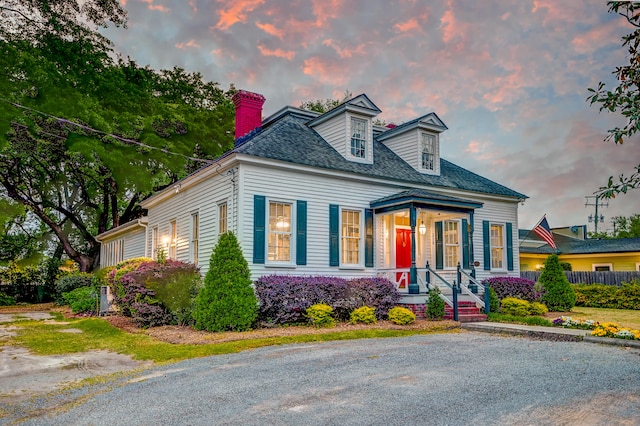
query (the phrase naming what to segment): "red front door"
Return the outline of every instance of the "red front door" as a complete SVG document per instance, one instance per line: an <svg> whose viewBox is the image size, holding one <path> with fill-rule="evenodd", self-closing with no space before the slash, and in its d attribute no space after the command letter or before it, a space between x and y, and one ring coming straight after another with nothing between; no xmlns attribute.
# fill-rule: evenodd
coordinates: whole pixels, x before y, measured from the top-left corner
<svg viewBox="0 0 640 426"><path fill-rule="evenodd" d="M411 267L411 229L396 229L396 268L407 268ZM398 272L396 275L396 281L398 284L399 288L407 288L410 282L410 277L409 272Z"/></svg>

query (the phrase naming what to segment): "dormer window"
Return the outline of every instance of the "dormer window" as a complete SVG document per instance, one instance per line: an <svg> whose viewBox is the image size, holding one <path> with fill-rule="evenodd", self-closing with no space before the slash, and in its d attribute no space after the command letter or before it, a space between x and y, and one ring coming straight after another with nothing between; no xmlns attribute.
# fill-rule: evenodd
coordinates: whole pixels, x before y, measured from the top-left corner
<svg viewBox="0 0 640 426"><path fill-rule="evenodd" d="M436 137L433 135L425 133L422 133L421 138L421 163L422 169L429 171L435 171L436 149Z"/></svg>
<svg viewBox="0 0 640 426"><path fill-rule="evenodd" d="M366 152L367 142L366 138L367 132L366 120L351 117L351 141L350 152L353 157L363 159L367 157Z"/></svg>

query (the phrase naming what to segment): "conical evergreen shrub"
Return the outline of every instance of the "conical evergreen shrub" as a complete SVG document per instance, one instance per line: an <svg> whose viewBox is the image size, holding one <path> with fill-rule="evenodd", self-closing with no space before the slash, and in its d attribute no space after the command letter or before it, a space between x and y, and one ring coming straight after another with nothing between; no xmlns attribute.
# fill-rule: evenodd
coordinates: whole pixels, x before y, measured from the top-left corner
<svg viewBox="0 0 640 426"><path fill-rule="evenodd" d="M542 297L542 301L550 311L559 311L564 312L569 311L575 306L576 300L576 295L565 274L561 266L558 256L554 254L548 257L545 261L543 270L538 280L542 285L545 291Z"/></svg>
<svg viewBox="0 0 640 426"><path fill-rule="evenodd" d="M243 331L249 329L257 319L258 305L253 289L248 265L243 255L237 239L233 233L228 232L221 235L210 260L210 266L204 281L204 286L200 291L196 300L196 308L194 312L195 324L196 329L211 331Z"/></svg>

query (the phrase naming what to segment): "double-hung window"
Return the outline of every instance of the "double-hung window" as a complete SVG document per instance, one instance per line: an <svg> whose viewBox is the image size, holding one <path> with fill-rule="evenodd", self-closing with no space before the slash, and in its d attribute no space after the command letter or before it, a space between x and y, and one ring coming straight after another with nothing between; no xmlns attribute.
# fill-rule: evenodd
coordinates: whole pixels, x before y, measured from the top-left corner
<svg viewBox="0 0 640 426"><path fill-rule="evenodd" d="M460 246L459 223L458 221L445 221L443 230L444 256L444 267L448 269L451 268L456 268L458 263L460 260Z"/></svg>
<svg viewBox="0 0 640 426"><path fill-rule="evenodd" d="M151 242L151 258L155 260L158 258L158 252L160 248L159 245L159 230L157 226L152 227Z"/></svg>
<svg viewBox="0 0 640 426"><path fill-rule="evenodd" d="M352 157L365 159L367 156L366 150L367 146L367 124L365 120L356 118L351 118L351 138L350 153Z"/></svg>
<svg viewBox="0 0 640 426"><path fill-rule="evenodd" d="M361 211L357 210L353 210L343 209L341 217L341 263L344 265L359 265L363 262L361 260L362 246L362 236Z"/></svg>
<svg viewBox="0 0 640 426"><path fill-rule="evenodd" d="M291 262L292 242L292 204L283 202L269 201L269 208L268 235L268 242L267 251L268 255L267 260L273 262Z"/></svg>
<svg viewBox="0 0 640 426"><path fill-rule="evenodd" d="M490 241L491 263L491 269L505 269L505 249L504 224L493 224L493 222L490 226Z"/></svg>
<svg viewBox="0 0 640 426"><path fill-rule="evenodd" d="M431 171L435 171L436 147L436 137L433 135L425 133L422 133L421 142L421 165L422 169Z"/></svg>
<svg viewBox="0 0 640 426"><path fill-rule="evenodd" d="M218 231L219 235L223 234L223 233L227 232L227 202L223 202L218 205Z"/></svg>

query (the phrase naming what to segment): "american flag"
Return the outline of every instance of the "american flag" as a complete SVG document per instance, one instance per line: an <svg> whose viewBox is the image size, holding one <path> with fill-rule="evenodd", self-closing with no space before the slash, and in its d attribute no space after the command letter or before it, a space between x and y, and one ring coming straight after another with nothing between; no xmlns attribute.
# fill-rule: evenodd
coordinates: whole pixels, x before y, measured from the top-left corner
<svg viewBox="0 0 640 426"><path fill-rule="evenodd" d="M545 241L548 245L554 249L556 249L556 245L549 225L546 219L546 214L542 218L534 228L533 231Z"/></svg>

